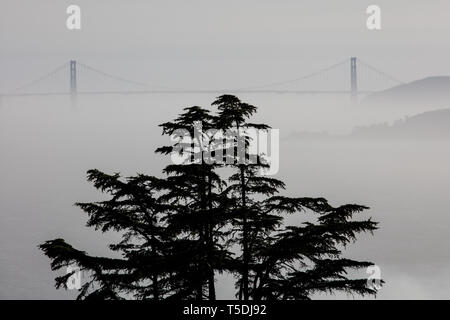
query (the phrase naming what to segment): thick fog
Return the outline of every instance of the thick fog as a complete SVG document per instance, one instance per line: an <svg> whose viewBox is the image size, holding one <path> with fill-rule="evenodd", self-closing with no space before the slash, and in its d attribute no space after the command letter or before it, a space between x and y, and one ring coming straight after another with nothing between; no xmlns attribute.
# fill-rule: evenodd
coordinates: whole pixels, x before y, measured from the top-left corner
<svg viewBox="0 0 450 320"><path fill-rule="evenodd" d="M450 75L448 34L450 30L449 1L376 1L382 10L383 30L372 32L365 28L366 8L372 1L250 1L174 1L76 1L82 11L82 30L70 31L65 28L66 8L72 1L40 1L2 0L0 14L0 93L6 93L73 59L128 79L167 87L187 89L229 89L261 85L302 76L353 56L360 58L406 82L439 75ZM325 95L242 93L238 98L259 107L255 122L264 122L280 130L280 169L277 177L287 182L287 195L326 197L332 204L357 203L371 207L364 215L380 223L380 229L372 235L364 235L346 251L353 258L372 261L380 266L385 285L376 297L388 299L448 298L450 285L450 253L447 244L450 239L450 167L449 131L431 135L416 132L417 122L407 122L416 115L424 131L434 127L434 121L420 117L425 112L450 108L450 102L415 104L387 100L376 105L367 104L363 94L358 104L351 104L348 94ZM140 172L158 175L168 159L153 153L156 148L168 142L157 125L172 119L186 106L198 105L208 107L217 95L212 93L198 94L173 93L132 95L79 95L75 105L68 95L2 97L0 107L0 298L61 299L76 297L76 292L55 289L49 261L36 246L44 241L61 236L77 248L99 255L105 254L108 242L118 238L113 234L101 234L85 227L86 217L73 203L101 199L101 195L86 180L86 170L93 168L130 175ZM109 84L90 79L80 71L79 90L107 90ZM68 90L68 74L62 73L35 90L43 93L53 86ZM232 284L221 277L218 283L218 298L231 298ZM386 134L385 127L370 127L378 123L402 131L402 135ZM358 135L357 127L372 128L369 135ZM302 222L302 215L288 218L291 224ZM414 125L398 128L399 120ZM349 75L344 73L343 84L349 84Z"/></svg>

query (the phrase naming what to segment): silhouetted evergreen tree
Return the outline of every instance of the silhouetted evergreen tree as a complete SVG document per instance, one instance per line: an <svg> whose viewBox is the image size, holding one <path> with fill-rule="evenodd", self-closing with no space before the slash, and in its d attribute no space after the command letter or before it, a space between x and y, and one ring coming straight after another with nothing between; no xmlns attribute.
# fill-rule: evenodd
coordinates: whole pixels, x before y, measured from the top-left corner
<svg viewBox="0 0 450 320"><path fill-rule="evenodd" d="M346 273L350 269L365 268L373 263L342 258L342 249L356 238L358 233L373 232L378 224L369 220L354 220L352 216L368 208L357 205L333 207L323 198L295 198L278 195L286 187L282 181L262 175L261 171L269 166L263 154L250 154L251 136L245 131L251 128L268 131L270 126L248 122L257 109L231 95L222 95L212 103L217 109L217 115L211 115L210 111L197 106L184 109L183 113L173 121L162 124L163 134L175 137L174 144L157 148L156 153L180 156L181 163L170 164L163 170L164 178L142 175L122 179L119 174L109 175L93 169L88 172L88 178L97 189L110 195L111 199L99 202L77 204L88 216L87 226L104 231L119 231L123 239L118 243L110 245L110 249L118 253L120 258L95 257L74 248L61 239L51 240L39 246L52 261L52 270L75 264L91 275L78 294L80 299L216 299L215 277L217 273L230 272L236 276L237 297L244 300L279 299L309 299L313 293L342 291L359 294L376 294L375 290L366 286L366 279L353 279ZM295 214L316 214L311 218L306 218L303 224L292 226L284 225L284 216ZM70 274L55 278L57 287L65 287Z"/></svg>
<svg viewBox="0 0 450 320"><path fill-rule="evenodd" d="M165 197L165 201L177 205L180 209L175 212L168 218L170 229L184 239L194 241L199 249L196 259L198 273L197 294L197 299L204 299L204 292L207 286L207 297L211 300L216 299L215 286L215 272L223 272L232 256L224 241L229 233L226 228L228 221L227 200L224 196L223 189L225 182L215 170L220 164L208 162L204 157L204 150L210 143L210 139L206 135L208 130L213 129L215 118L206 110L199 107L185 108L183 113L174 121L165 123L161 125L164 134L178 137L179 141L170 146L161 147L156 151L165 154L172 154L176 148L180 154L187 157L181 164L172 164L166 167L164 171L168 176L167 180L171 187L170 193Z"/></svg>
<svg viewBox="0 0 450 320"><path fill-rule="evenodd" d="M110 195L111 199L105 201L90 203L76 203L88 216L87 226L106 232L112 230L122 232L122 242L110 245L111 250L121 253L122 259L90 256L85 252L75 249L63 240L59 239L46 242L39 247L53 260L51 266L53 270L75 264L79 266L83 272L89 273L91 280L84 284L79 294L79 298L117 299L123 297L121 294L131 294L139 298L147 298L160 299L169 289L167 279L172 271L164 260L169 260L174 250L166 245L172 236L166 231L166 224L162 216L166 214L165 205L160 202L157 195L163 187L160 180L151 176L139 175L123 181L118 174L108 175L96 170L89 170L87 179L92 182L96 188ZM72 274L67 274L56 279L56 287L66 287L67 280Z"/></svg>

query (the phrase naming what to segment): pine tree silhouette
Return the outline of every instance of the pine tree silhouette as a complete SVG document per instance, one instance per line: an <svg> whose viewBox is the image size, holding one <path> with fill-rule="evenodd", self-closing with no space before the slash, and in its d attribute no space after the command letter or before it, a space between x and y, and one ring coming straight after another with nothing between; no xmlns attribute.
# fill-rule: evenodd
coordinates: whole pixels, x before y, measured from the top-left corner
<svg viewBox="0 0 450 320"><path fill-rule="evenodd" d="M156 152L165 155L179 155L181 163L166 165L161 178L141 174L123 179L118 173L109 175L97 170L88 170L88 178L98 190L111 196L107 201L77 204L88 216L87 226L103 232L113 231L120 232L122 241L109 245L110 250L118 252L121 258L96 257L74 248L62 239L49 240L38 247L52 260L51 267L54 271L74 264L90 275L79 291L78 299L216 299L216 275L227 271L236 277L236 297L240 300L310 299L314 293L343 291L354 294L376 294L376 290L367 286L366 279L354 279L347 274L348 270L368 267L374 263L349 259L341 257L345 246L354 241L359 233L372 232L377 229L377 223L370 220L354 220L353 216L369 208L352 204L334 207L322 198L298 198L286 197L279 194L286 186L282 181L260 174L270 166L262 154L252 154L249 147L253 139L246 131L250 129L269 130L269 125L248 122L258 109L231 95L222 95L211 104L217 108L217 115L212 115L210 111L197 106L185 108L177 119L160 125L164 134L177 138L174 144L158 148ZM294 226L285 225L284 218L293 214L311 215L304 223ZM67 282L72 274L56 277L56 288L67 288Z"/></svg>

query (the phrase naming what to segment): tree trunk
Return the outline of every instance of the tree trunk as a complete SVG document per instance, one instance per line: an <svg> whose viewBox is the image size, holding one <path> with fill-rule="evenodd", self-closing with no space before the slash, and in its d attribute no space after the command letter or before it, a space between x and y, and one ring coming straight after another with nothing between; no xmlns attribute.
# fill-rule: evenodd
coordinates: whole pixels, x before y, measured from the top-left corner
<svg viewBox="0 0 450 320"><path fill-rule="evenodd" d="M209 291L209 300L216 300L215 283L215 279L214 268L212 264L211 265L212 259L210 255L209 260L209 277L208 281ZM208 181L208 203L209 213L211 216L213 207L212 198L212 189L211 172L211 168L209 168ZM208 239L209 243L208 244L208 252L211 254L214 249L213 227L213 223L211 221L208 225L208 232L209 230Z"/></svg>
<svg viewBox="0 0 450 320"><path fill-rule="evenodd" d="M244 300L249 300L249 264L248 239L248 230L246 201L245 180L245 168L243 164L240 169L241 171L241 190L243 218L243 275L242 273L243 281L243 294Z"/></svg>

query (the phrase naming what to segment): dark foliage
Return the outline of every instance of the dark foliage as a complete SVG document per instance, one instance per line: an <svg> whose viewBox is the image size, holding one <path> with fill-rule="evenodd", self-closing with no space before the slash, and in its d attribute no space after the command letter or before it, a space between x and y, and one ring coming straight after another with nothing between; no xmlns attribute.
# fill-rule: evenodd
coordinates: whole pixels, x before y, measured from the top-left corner
<svg viewBox="0 0 450 320"><path fill-rule="evenodd" d="M236 96L224 95L212 103L217 109L217 115L211 115L210 111L197 106L185 109L176 120L161 125L164 134L179 138L174 144L158 148L156 152L165 155L176 153L185 156L183 163L169 165L164 169L162 178L144 175L123 178L118 174L109 175L97 170L89 170L88 178L98 190L110 196L106 201L76 204L88 215L87 226L103 232L114 231L121 233L121 241L108 246L121 258L96 257L74 248L61 239L49 240L38 247L51 259L51 267L54 271L74 264L89 274L89 279L79 291L78 299L216 299L216 277L218 273L229 272L236 276L236 297L243 300L282 299L308 299L315 293L333 293L339 291L363 295L377 293L374 289L367 287L365 279L355 279L349 276L348 270L366 268L373 263L343 258L344 247L355 240L358 233L373 232L378 224L370 220L356 220L352 217L369 208L354 204L333 207L324 198L292 198L278 195L286 187L282 181L260 174L261 170L270 166L261 155L249 155L248 149L251 139L244 131L249 128L268 130L270 126L247 122L256 111L256 107L242 102ZM293 214L311 215L304 223L294 226L285 226L284 217ZM71 273L56 278L56 288L65 288ZM212 162L205 158L205 149L212 158L222 150L221 160L234 160L230 162ZM211 139L216 132L224 134L219 142ZM243 129L242 133L231 136L228 131L234 129ZM202 130L200 135L194 134L200 125ZM244 154L237 152L240 147L244 148ZM245 161L251 156L257 161Z"/></svg>

